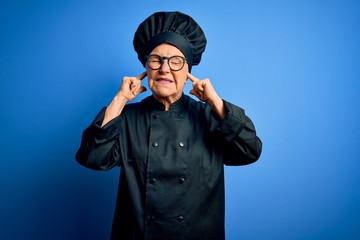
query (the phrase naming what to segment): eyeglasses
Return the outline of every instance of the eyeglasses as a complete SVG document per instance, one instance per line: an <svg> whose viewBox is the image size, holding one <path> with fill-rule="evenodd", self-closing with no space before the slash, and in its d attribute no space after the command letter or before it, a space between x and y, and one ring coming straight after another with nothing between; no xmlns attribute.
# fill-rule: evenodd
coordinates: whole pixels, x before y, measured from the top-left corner
<svg viewBox="0 0 360 240"><path fill-rule="evenodd" d="M146 62L148 67L153 70L157 70L160 69L163 64L165 59L168 60L168 64L170 69L173 71L177 71L181 70L184 66L186 61L187 61L185 57L180 56L162 57L158 55L154 54L150 54L152 55L146 56Z"/></svg>

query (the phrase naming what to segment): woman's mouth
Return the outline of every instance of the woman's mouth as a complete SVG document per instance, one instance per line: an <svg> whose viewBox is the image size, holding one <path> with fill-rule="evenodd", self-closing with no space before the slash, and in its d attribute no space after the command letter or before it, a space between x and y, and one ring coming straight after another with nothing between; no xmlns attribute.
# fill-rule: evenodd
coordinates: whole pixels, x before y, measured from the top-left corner
<svg viewBox="0 0 360 240"><path fill-rule="evenodd" d="M171 79L165 78L159 78L155 80L157 81L155 82L159 82L161 84L171 84L173 81Z"/></svg>

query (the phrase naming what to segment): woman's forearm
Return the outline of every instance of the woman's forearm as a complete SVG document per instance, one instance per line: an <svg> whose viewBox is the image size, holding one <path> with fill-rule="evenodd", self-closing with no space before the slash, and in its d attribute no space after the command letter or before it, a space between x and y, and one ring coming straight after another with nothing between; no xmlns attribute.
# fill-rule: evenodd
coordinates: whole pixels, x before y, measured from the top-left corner
<svg viewBox="0 0 360 240"><path fill-rule="evenodd" d="M105 114L101 127L102 127L105 125L113 119L120 115L123 109L127 102L127 99L118 94L113 98L113 99L107 108Z"/></svg>

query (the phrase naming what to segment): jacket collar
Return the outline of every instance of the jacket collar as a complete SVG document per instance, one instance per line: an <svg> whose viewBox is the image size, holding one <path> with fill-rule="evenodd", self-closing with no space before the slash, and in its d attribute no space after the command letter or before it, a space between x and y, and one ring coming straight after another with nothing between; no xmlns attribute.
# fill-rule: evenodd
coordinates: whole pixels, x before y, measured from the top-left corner
<svg viewBox="0 0 360 240"><path fill-rule="evenodd" d="M144 106L148 109L156 110L165 111L165 106L160 102L156 100L153 96L150 96L141 101L146 105ZM181 111L185 109L186 101L186 95L182 94L182 96L175 102L171 105L170 110L171 111Z"/></svg>

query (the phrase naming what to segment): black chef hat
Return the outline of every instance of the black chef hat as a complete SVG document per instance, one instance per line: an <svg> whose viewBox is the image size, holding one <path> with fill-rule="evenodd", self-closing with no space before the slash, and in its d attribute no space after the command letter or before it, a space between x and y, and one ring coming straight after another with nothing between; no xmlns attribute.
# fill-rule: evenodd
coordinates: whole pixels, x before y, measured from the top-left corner
<svg viewBox="0 0 360 240"><path fill-rule="evenodd" d="M134 35L133 44L134 48L138 55L138 58L145 68L146 61L145 56L150 54L151 51L157 46L164 43L170 44L178 48L184 55L187 59L189 66L189 70L191 70L192 65L197 65L200 63L202 54L205 50L206 44L206 38L204 32L194 19L187 15L180 12L158 12L151 15L140 24Z"/></svg>

